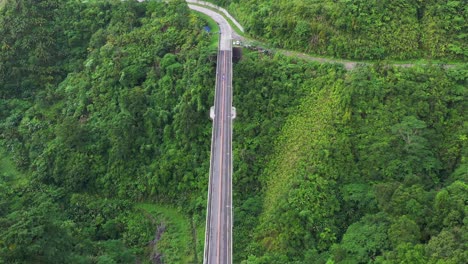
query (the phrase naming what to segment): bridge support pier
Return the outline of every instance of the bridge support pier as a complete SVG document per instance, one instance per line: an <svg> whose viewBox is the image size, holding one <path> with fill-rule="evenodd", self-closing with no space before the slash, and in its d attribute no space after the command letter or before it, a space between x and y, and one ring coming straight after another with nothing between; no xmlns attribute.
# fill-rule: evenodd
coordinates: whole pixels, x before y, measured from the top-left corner
<svg viewBox="0 0 468 264"><path fill-rule="evenodd" d="M213 105L210 109L210 117L213 121L215 117L215 110Z"/></svg>
<svg viewBox="0 0 468 264"><path fill-rule="evenodd" d="M236 108L234 107L232 107L231 114L231 119L235 119L236 117Z"/></svg>

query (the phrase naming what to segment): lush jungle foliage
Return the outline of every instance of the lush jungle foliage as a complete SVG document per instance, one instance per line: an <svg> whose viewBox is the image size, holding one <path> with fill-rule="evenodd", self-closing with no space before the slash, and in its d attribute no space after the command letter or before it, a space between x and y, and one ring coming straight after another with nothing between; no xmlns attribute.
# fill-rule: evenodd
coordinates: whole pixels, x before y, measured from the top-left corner
<svg viewBox="0 0 468 264"><path fill-rule="evenodd" d="M237 105L256 105L259 109L248 113L245 122L240 118L236 122L238 167L235 184L238 196L235 217L239 223L235 226L235 246L239 262L252 263L460 263L467 259L467 211L468 207L467 118L468 69L466 63L463 67L448 70L433 66L409 68L397 68L389 66L362 67L348 73L340 66L312 64L286 58L253 58L249 56L237 66ZM252 64L261 65L259 72Z"/></svg>
<svg viewBox="0 0 468 264"><path fill-rule="evenodd" d="M155 216L134 205L140 201L156 201L176 206L183 205L186 210L184 217L196 213L194 226L204 226L202 215L205 209L211 126L207 114L213 99L214 75L216 53L209 49L210 37L202 30L205 23L190 12L184 1L138 3L134 1L108 1L9 0L0 13L0 138L5 154L29 180L20 184L13 174L1 168L0 239L0 263L133 263L145 253L153 259L161 258L167 263L176 263L185 258L186 262L196 259L190 230L187 250L162 255L161 248L173 249L171 244L158 239L156 226L165 226L166 233L175 229ZM152 239L156 245L157 250L149 249L149 243Z"/></svg>
<svg viewBox="0 0 468 264"><path fill-rule="evenodd" d="M212 0L211 2L226 6L240 21L248 32L269 42L275 46L342 58L363 59L408 59L417 58L463 60L468 57L468 2L464 0L308 0Z"/></svg>
<svg viewBox="0 0 468 264"><path fill-rule="evenodd" d="M8 0L0 13L0 154L0 263L201 263L211 129L208 113L213 101L216 52L210 48L211 37L201 29L206 23L190 12L183 1L110 1ZM468 167L467 162L467 107L468 65L445 69L433 66L409 68L399 68L383 65L362 67L348 73L341 65L319 64L278 56L272 57L250 51L234 68L234 102L239 114L234 123L234 263L460 263L467 258Z"/></svg>

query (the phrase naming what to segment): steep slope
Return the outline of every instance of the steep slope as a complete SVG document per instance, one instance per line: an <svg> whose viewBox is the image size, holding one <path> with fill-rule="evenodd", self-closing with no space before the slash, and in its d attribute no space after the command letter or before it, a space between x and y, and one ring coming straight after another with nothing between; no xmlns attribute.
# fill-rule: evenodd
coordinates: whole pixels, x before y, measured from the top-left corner
<svg viewBox="0 0 468 264"><path fill-rule="evenodd" d="M432 67L409 69L369 67L345 74L330 69L326 75L312 77L304 86L311 90L301 101L300 107L288 117L258 178L263 186L256 211L259 216L253 241L244 249L250 252L247 263L324 263L331 260L337 263L392 263L396 261L416 261L427 263L442 261L460 262L464 257L466 238L459 236L466 228L463 202L467 188L466 155L466 120L464 116L467 74L466 67L449 71ZM450 237L456 239L450 246L452 254L442 255L431 252L443 252L442 241ZM443 215L442 204L447 204L451 215ZM253 208L251 199L246 199L244 209Z"/></svg>
<svg viewBox="0 0 468 264"><path fill-rule="evenodd" d="M265 1L243 0L213 0L212 2L225 6L244 26L247 32L268 42L278 47L299 50L311 53L341 58L374 60L385 59L409 59L420 58L435 59L464 60L468 54L467 37L467 9L466 1L425 1L363 0L357 1L341 0L337 1L331 0L287 0Z"/></svg>
<svg viewBox="0 0 468 264"><path fill-rule="evenodd" d="M204 22L190 12L184 1L159 2L113 1L46 1L12 0L0 12L0 21L4 22L0 32L0 143L23 176L24 184L16 186L4 174L0 175L1 200L0 209L0 263L128 263L146 261L156 252L168 260L191 262L197 252L167 242L164 236L175 237L178 229L167 216L152 219L146 211L134 206L140 202L181 205L187 219L186 226L191 229L203 226L209 158L210 123L207 113L213 99L215 52L209 48L210 36L203 30ZM148 245L155 239L157 227L164 224L168 227L156 249ZM194 247L196 234L184 231L185 244Z"/></svg>

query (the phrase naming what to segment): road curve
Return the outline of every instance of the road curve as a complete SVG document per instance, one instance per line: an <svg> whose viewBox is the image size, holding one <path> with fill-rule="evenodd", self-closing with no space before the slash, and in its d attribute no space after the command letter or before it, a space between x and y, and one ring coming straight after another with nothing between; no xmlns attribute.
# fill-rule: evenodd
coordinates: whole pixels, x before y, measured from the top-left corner
<svg viewBox="0 0 468 264"><path fill-rule="evenodd" d="M221 7L209 2L197 0L186 0L187 3L192 4L196 4L213 8L219 11L218 13L221 12L225 16L242 32L244 32L244 29L240 23L233 17L230 14L227 10Z"/></svg>
<svg viewBox="0 0 468 264"><path fill-rule="evenodd" d="M233 30L226 19L223 16L216 12L206 8L196 5L188 4L189 8L198 12L205 14L209 16L219 25L220 29L220 35L219 50L227 50L232 51L232 40Z"/></svg>
<svg viewBox="0 0 468 264"><path fill-rule="evenodd" d="M205 14L209 16L219 24L220 28L220 37L218 50L215 93L214 110L212 116L213 120L211 154L208 193L206 226L205 235L204 260L205 264L232 264L232 154L232 51L232 29L224 17L213 11L199 6L189 4L189 7L194 10Z"/></svg>

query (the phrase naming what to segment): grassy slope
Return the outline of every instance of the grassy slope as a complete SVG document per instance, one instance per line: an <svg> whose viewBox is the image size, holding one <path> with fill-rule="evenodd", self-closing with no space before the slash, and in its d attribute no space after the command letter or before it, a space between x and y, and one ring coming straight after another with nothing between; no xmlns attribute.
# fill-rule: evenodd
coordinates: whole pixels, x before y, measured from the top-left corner
<svg viewBox="0 0 468 264"><path fill-rule="evenodd" d="M279 199L285 195L290 189L290 184L297 171L304 159L312 153L320 152L327 148L336 133L333 126L336 119L335 112L337 101L328 91L321 94L319 99L306 100L300 108L299 112L290 116L280 135L276 149L276 153L267 168L267 175L269 175L268 186L266 190L265 207L265 213L275 210Z"/></svg>
<svg viewBox="0 0 468 264"><path fill-rule="evenodd" d="M24 178L22 173L17 170L11 158L8 154L4 149L0 147L0 180L10 181L14 184L20 184L22 183Z"/></svg>
<svg viewBox="0 0 468 264"><path fill-rule="evenodd" d="M331 213L329 206L335 203L332 196L328 196L327 185L327 173L323 171L322 164L337 136L337 132L334 123L341 118L343 114L339 109L339 102L335 93L329 89L320 91L317 97L311 96L305 99L296 113L291 115L283 128L277 141L275 153L266 167L264 174L267 178L265 191L264 210L260 218L260 224L263 230L258 234L264 247L273 251L280 251L286 247L281 241L282 233L289 233L288 228L284 229L282 223L276 220L282 211L281 206L285 200L295 199L300 197L291 196L291 190L296 187L292 186L297 182L297 177L304 174L304 163L316 168L317 177L310 179L315 184L322 186L324 190L315 192L311 197L316 197L309 204L308 208L318 214L326 215Z"/></svg>
<svg viewBox="0 0 468 264"><path fill-rule="evenodd" d="M164 223L166 229L157 245L157 250L163 254L165 263L194 263L201 260L204 240L204 225L198 226L196 229L196 246L197 256L194 255L194 250L193 235L191 222L187 215L182 213L173 207L155 204L142 203L137 205L137 208L142 209L153 216L160 223Z"/></svg>
<svg viewBox="0 0 468 264"><path fill-rule="evenodd" d="M219 38L219 25L212 19L208 16L204 14L195 11L191 11L193 12L198 16L204 20L211 29L211 33L210 31L211 37L210 48L217 49Z"/></svg>

